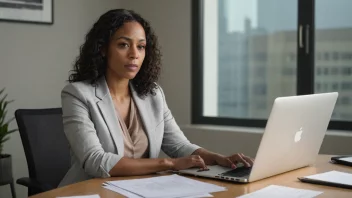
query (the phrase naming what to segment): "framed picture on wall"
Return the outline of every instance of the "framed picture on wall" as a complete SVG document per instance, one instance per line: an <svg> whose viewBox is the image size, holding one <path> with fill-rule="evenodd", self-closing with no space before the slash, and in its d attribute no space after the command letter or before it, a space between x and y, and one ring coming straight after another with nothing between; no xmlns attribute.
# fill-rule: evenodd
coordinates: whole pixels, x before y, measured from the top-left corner
<svg viewBox="0 0 352 198"><path fill-rule="evenodd" d="M0 20L3 21L23 22L32 23L49 24L53 24L53 0L0 0Z"/></svg>

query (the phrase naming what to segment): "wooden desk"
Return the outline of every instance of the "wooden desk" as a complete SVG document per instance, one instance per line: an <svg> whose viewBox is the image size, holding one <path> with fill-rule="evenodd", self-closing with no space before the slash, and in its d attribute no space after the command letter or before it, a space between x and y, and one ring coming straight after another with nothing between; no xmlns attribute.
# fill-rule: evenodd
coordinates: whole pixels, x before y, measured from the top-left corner
<svg viewBox="0 0 352 198"><path fill-rule="evenodd" d="M335 197L333 198L342 197L352 197L352 190L318 185L299 182L297 177L321 173L333 170L341 171L349 173L352 173L352 167L343 166L329 163L331 156L327 155L319 155L316 163L314 167L307 167L292 171L272 177L247 184L236 184L224 181L194 177L188 177L190 178L226 187L228 191L213 193L214 197L226 198L239 196L245 194L256 191L272 184L303 189L307 189L319 191L323 191L324 193L317 197ZM120 180L151 177L159 175L148 175L150 176L128 177L116 177L104 179L93 179L74 184L29 197L32 198L53 198L59 196L71 196L82 195L99 194L103 198L118 198L123 196L117 193L101 187L101 185L104 181L115 180Z"/></svg>

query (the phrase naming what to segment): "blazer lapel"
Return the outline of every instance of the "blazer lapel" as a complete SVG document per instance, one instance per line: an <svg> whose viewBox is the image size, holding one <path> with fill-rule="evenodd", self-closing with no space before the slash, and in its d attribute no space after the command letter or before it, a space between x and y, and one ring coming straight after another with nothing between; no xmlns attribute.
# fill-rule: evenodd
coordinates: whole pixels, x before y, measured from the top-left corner
<svg viewBox="0 0 352 198"><path fill-rule="evenodd" d="M155 146L154 131L153 120L152 116L151 116L153 111L151 105L151 104L148 100L151 98L147 97L143 98L143 99L138 96L138 94L131 83L130 82L130 87L133 99L137 107L142 121L144 125L144 128L148 137L149 143L149 154L150 158L157 158L158 154L155 149L156 149Z"/></svg>
<svg viewBox="0 0 352 198"><path fill-rule="evenodd" d="M98 80L95 93L96 97L100 99L101 100L97 102L97 104L106 124L108 128L116 148L119 154L123 156L124 154L124 147L122 130L119 124L112 99L104 76Z"/></svg>

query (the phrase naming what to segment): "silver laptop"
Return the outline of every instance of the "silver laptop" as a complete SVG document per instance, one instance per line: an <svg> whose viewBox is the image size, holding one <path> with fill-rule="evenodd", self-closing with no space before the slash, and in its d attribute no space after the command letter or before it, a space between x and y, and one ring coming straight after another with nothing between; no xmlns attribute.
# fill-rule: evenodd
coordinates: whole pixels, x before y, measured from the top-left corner
<svg viewBox="0 0 352 198"><path fill-rule="evenodd" d="M280 97L275 99L269 118L256 155L254 164L251 168L241 167L234 169L218 166L208 166L209 171L201 171L197 168L188 169L179 171L179 173L225 180L244 183L251 182L310 165L314 164L319 151L338 96L338 93L328 93L305 95L300 96Z"/></svg>

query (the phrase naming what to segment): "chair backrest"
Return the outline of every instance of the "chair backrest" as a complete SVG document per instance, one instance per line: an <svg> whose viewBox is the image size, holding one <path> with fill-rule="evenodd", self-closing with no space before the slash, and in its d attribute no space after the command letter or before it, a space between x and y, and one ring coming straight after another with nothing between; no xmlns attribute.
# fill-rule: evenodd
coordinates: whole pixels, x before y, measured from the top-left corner
<svg viewBox="0 0 352 198"><path fill-rule="evenodd" d="M16 110L15 115L18 126L28 165L29 177L34 179L53 188L56 188L61 180L67 172L70 166L70 156L69 145L63 130L62 113L62 108L53 108L51 109L20 109Z"/></svg>

